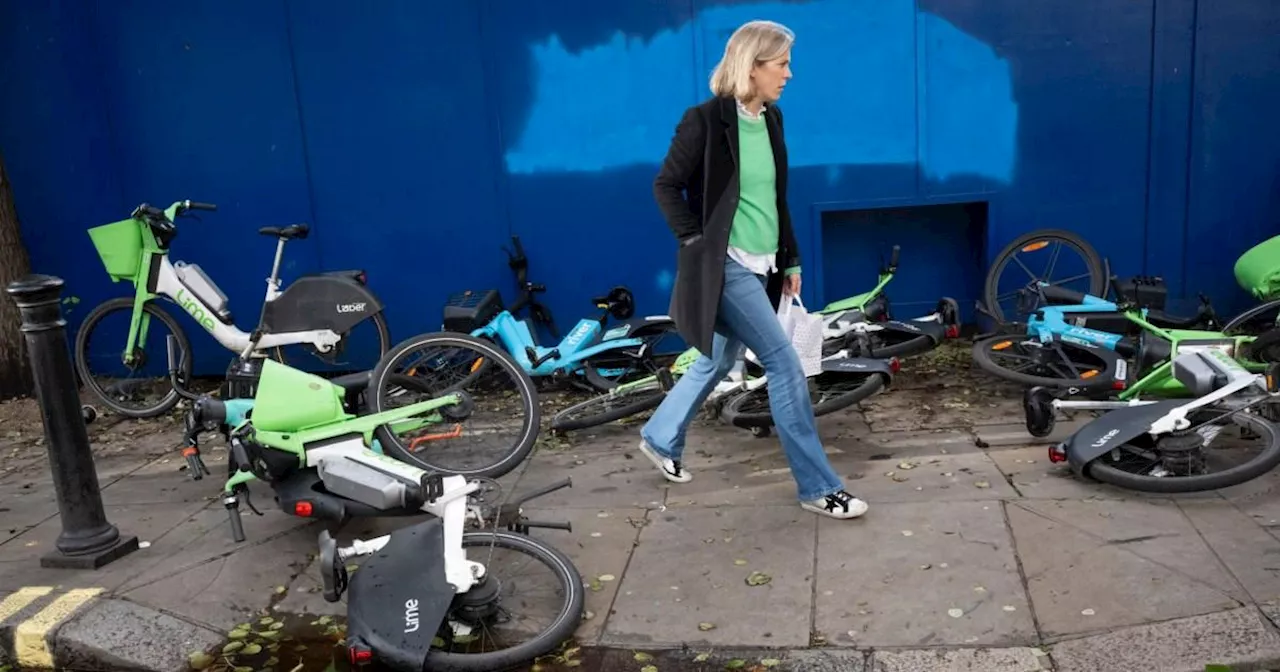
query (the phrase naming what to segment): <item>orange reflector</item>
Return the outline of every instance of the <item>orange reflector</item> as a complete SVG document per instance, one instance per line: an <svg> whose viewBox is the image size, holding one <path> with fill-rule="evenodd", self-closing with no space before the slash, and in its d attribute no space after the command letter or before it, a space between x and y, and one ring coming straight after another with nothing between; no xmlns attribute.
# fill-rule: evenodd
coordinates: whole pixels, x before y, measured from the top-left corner
<svg viewBox="0 0 1280 672"><path fill-rule="evenodd" d="M1088 379L1098 375L1098 370L1091 370L1082 374L1081 379Z"/></svg>
<svg viewBox="0 0 1280 672"><path fill-rule="evenodd" d="M482 365L484 361L485 357L480 357L474 362L470 369L470 373L475 373Z"/></svg>
<svg viewBox="0 0 1280 672"><path fill-rule="evenodd" d="M1001 350L1006 349L1012 346L1013 342L1011 341L1003 341L1005 342L998 343L992 346L992 350Z"/></svg>
<svg viewBox="0 0 1280 672"><path fill-rule="evenodd" d="M181 452L184 457L189 457L198 454L198 449L194 446L189 446L184 448Z"/></svg>
<svg viewBox="0 0 1280 672"><path fill-rule="evenodd" d="M1023 252L1031 252L1039 250L1049 245L1049 241L1036 241L1025 246L1020 250Z"/></svg>
<svg viewBox="0 0 1280 672"><path fill-rule="evenodd" d="M409 449L414 452L417 452L417 448L420 444L436 440L456 438L462 435L462 428L461 424L455 424L454 428L448 432L423 435L414 439L410 442Z"/></svg>

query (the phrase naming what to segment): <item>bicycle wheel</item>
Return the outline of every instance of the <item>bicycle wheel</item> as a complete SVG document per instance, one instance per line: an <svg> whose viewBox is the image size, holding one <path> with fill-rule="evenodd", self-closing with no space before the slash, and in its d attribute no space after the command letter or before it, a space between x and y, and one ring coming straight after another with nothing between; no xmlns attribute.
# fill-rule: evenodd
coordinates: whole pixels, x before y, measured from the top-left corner
<svg viewBox="0 0 1280 672"><path fill-rule="evenodd" d="M1149 434L1145 434L1090 462L1085 468L1087 475L1105 483L1132 490L1164 494L1196 492L1225 488L1251 480L1275 468L1280 462L1280 432L1275 423L1258 416L1241 412L1216 412L1211 407L1199 409L1188 415L1193 427L1152 441ZM1214 473L1193 473L1222 462L1228 448L1207 451L1209 444L1219 440L1225 428L1201 433L1199 429L1222 420L1258 435L1261 445L1259 450L1243 462Z"/></svg>
<svg viewBox="0 0 1280 672"><path fill-rule="evenodd" d="M1065 230L1047 229L1027 233L1010 242L996 257L985 280L983 298L986 308L998 323L1009 322L1013 318L1031 311L1032 306L1009 305L1010 299L1017 299L1022 291L1040 282L1058 286L1074 283L1069 289L1100 297L1105 293L1108 282L1100 256L1081 236ZM1081 263L1066 267L1070 277L1055 281L1050 278L1058 267L1063 248L1077 255ZM1019 267L1028 277L1009 284L1003 290L1000 281L1005 270L1012 263ZM1044 278L1031 270L1033 266L1044 267ZM1027 255L1031 265L1023 261L1019 255ZM1045 264L1038 263L1043 259L1048 260Z"/></svg>
<svg viewBox="0 0 1280 672"><path fill-rule="evenodd" d="M439 414L451 427L443 431L429 427L394 433L386 424L374 431L384 450L399 459L428 470L471 477L497 478L516 468L532 450L540 425L540 409L532 381L509 354L488 342L465 334L443 332L424 334L406 340L386 354L372 373L366 394L374 414L453 393L462 393L463 403L438 409ZM457 453L459 462L450 464L446 453Z"/></svg>
<svg viewBox="0 0 1280 672"><path fill-rule="evenodd" d="M463 534L462 545L464 549L501 548L523 555L550 569L558 585L558 599L560 605L547 627L539 627L536 635L527 641L503 650L472 653L433 649L427 656L425 669L449 672L498 671L519 667L551 652L572 636L581 622L584 611L584 591L582 578L573 563L560 551L534 538L506 532L471 532ZM501 590L514 587L513 601L523 605L529 598L514 579L497 577L492 556L486 561L482 552L468 552L469 558L486 564L485 582L456 597L449 618L462 621L477 628L476 640L460 642L453 638L451 627L443 623L437 638L441 645L463 646L469 649L495 639L495 631L502 631L502 625L494 622L494 617L507 612ZM512 619L511 624L517 627L525 626L528 619ZM480 596L487 592L492 594L488 601L480 601ZM490 582L497 582L491 589Z"/></svg>
<svg viewBox="0 0 1280 672"><path fill-rule="evenodd" d="M383 313L377 313L359 322L346 332L340 335L340 341L332 352L321 353L312 344L292 344L288 346L278 346L271 349L275 359L279 362L326 377L333 375L371 370L380 358L390 350L392 344L388 326ZM353 358L348 346L353 342L361 344L355 349L371 351L363 341L373 341L368 345L376 345L376 351L368 353L373 355L372 360ZM373 326L373 333L367 336L363 335L353 338L352 334L363 325ZM326 370L317 370L307 367L307 363L316 362L322 363ZM289 362L288 354L293 354L293 363Z"/></svg>
<svg viewBox="0 0 1280 672"><path fill-rule="evenodd" d="M842 372L824 372L808 379L810 396L815 418L846 408L883 390L886 382L885 377L878 373L862 374L853 374ZM721 413L726 422L737 427L751 429L770 427L774 424L768 393L767 383L736 395L725 401Z"/></svg>
<svg viewBox="0 0 1280 672"><path fill-rule="evenodd" d="M551 423L551 430L559 432L580 430L609 423L647 411L657 407L665 397L665 393L655 375L651 380L638 381L565 408L554 416Z"/></svg>
<svg viewBox="0 0 1280 672"><path fill-rule="evenodd" d="M1055 340L1043 343L1028 336L997 335L973 343L972 357L981 369L1002 379L1028 386L1090 389L1111 385L1123 360L1116 352L1097 346L1085 346L1067 341Z"/></svg>
<svg viewBox="0 0 1280 672"><path fill-rule="evenodd" d="M157 320L167 328L176 338L181 360L181 373L185 381L190 379L192 367L190 343L180 324L170 315L151 300L143 304L143 311L151 318L145 343L140 338L134 349L134 361L128 364L121 362L121 351L126 339L134 307L134 299L130 297L119 297L103 302L88 314L77 332L74 350L74 364L81 381L102 404L117 414L132 418L147 418L161 415L171 410L181 399L169 380L166 339L163 334L156 334L154 328ZM131 383L117 379L107 386L96 379L90 369L89 358L94 349L93 336L98 333L105 319L114 313L124 318L117 333L108 333L97 345L97 350L103 355L94 359L108 359L134 373L149 368L153 377ZM157 393L160 398L142 401L140 405L125 405L126 398L136 398L141 391ZM159 348L150 353L145 350L146 341ZM125 388L132 388L126 395Z"/></svg>

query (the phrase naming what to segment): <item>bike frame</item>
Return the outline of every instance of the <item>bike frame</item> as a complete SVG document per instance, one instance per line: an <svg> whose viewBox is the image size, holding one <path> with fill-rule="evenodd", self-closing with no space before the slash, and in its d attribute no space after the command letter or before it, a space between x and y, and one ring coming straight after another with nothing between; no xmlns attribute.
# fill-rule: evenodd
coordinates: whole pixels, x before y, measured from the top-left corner
<svg viewBox="0 0 1280 672"><path fill-rule="evenodd" d="M158 297L165 297L177 305L228 350L239 353L241 357L266 356L257 351L280 346L305 343L314 345L320 351L327 352L339 342L341 336L328 329L263 335L255 344L251 335L233 325L225 324L211 315L178 276L169 258L169 250L161 248L147 222L140 218L134 218L142 236L143 246L142 257L138 272L131 280L135 286L134 305L129 332L123 355L126 365L138 342L145 342L149 327L150 316L144 311L144 304ZM264 303L270 303L280 296L279 268L282 260L285 239L279 239L271 273L268 279ZM180 203L174 203L165 210L165 215L173 222Z"/></svg>
<svg viewBox="0 0 1280 672"><path fill-rule="evenodd" d="M471 336L498 340L518 364L532 376L548 376L560 371L575 371L583 366L584 360L606 351L644 345L644 340L637 338L618 338L630 329L627 325L604 331L599 343L584 347L593 342L604 328L599 320L583 319L555 346L550 348L536 345L527 322L514 316L511 312L503 310L484 326L471 332ZM535 363L527 354L530 347L539 361ZM559 351L559 358L546 358L554 349ZM607 371L601 370L602 375L610 375Z"/></svg>
<svg viewBox="0 0 1280 672"><path fill-rule="evenodd" d="M1145 320L1146 310L1121 310L1116 303L1086 294L1084 302L1078 305L1041 307L1029 317L1026 330L1027 335L1042 343L1051 342L1055 336L1063 341L1115 351L1124 336L1068 323L1068 316L1089 313L1119 313L1146 332L1168 342L1171 355L1131 386L1127 386L1116 397L1121 402L1127 402L1145 394L1160 396L1175 396L1186 392L1185 387L1172 374L1173 359L1183 350L1210 347L1222 350L1234 359L1244 344L1254 341L1253 336L1227 336L1220 332L1161 328ZM1240 364L1248 371L1256 373L1266 370L1264 364L1241 359Z"/></svg>

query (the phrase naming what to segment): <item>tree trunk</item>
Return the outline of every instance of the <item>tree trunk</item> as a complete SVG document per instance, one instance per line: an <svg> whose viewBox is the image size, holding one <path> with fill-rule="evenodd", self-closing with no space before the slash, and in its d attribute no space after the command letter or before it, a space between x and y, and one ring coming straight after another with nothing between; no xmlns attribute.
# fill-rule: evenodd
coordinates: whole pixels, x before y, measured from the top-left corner
<svg viewBox="0 0 1280 672"><path fill-rule="evenodd" d="M23 338L19 311L11 297L5 293L0 299L0 399L29 394L34 387ZM13 281L27 274L30 270L28 254L22 240L12 192L4 166L3 156L0 156L0 291Z"/></svg>

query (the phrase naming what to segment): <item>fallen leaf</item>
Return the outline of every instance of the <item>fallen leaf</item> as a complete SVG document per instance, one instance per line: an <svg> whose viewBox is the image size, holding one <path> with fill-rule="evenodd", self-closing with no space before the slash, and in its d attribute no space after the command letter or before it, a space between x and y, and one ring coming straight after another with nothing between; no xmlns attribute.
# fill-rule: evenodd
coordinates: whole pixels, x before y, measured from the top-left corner
<svg viewBox="0 0 1280 672"><path fill-rule="evenodd" d="M260 644L254 643L250 643L245 645L241 652L246 655L255 655L261 652L262 648Z"/></svg>
<svg viewBox="0 0 1280 672"><path fill-rule="evenodd" d="M920 566L921 571L922 570L927 570L931 569L932 565L930 564L924 564Z"/></svg>
<svg viewBox="0 0 1280 672"><path fill-rule="evenodd" d="M768 658L760 660L760 664L766 668L778 666L782 662L778 659L771 658Z"/></svg>
<svg viewBox="0 0 1280 672"><path fill-rule="evenodd" d="M1081 611L1081 614L1087 616L1091 616L1096 614L1094 613L1096 613L1094 609L1089 608Z"/></svg>
<svg viewBox="0 0 1280 672"><path fill-rule="evenodd" d="M694 658L694 662L704 662L708 660L711 654L704 652L699 654Z"/></svg>
<svg viewBox="0 0 1280 672"><path fill-rule="evenodd" d="M640 672L659 672L657 667L653 665L647 665L641 668Z"/></svg>
<svg viewBox="0 0 1280 672"><path fill-rule="evenodd" d="M609 582L610 581L614 581L616 577L611 574L605 574L598 577L601 581Z"/></svg>
<svg viewBox="0 0 1280 672"><path fill-rule="evenodd" d="M708 622L702 622L698 624L698 629L701 631L709 631L715 628L715 624Z"/></svg>
<svg viewBox="0 0 1280 672"><path fill-rule="evenodd" d="M899 482L904 482L908 480L908 477L900 475L896 475L892 477L892 481Z"/></svg>
<svg viewBox="0 0 1280 672"><path fill-rule="evenodd" d="M284 626L284 622L275 622L270 626L270 630L281 630Z"/></svg>
<svg viewBox="0 0 1280 672"><path fill-rule="evenodd" d="M189 654L188 659L189 664L193 670L202 670L213 664L214 658L208 654L202 651L197 651Z"/></svg>
<svg viewBox="0 0 1280 672"><path fill-rule="evenodd" d="M725 665L726 669L740 669L745 667L745 661L741 659L734 659L729 661Z"/></svg>
<svg viewBox="0 0 1280 672"><path fill-rule="evenodd" d="M244 647L244 643L239 641L232 641L223 647L222 652L224 654L230 654L240 650Z"/></svg>
<svg viewBox="0 0 1280 672"><path fill-rule="evenodd" d="M279 585L275 587L275 594L279 595L284 594L287 590L285 586Z"/></svg>
<svg viewBox="0 0 1280 672"><path fill-rule="evenodd" d="M271 625L274 621L274 619L270 617L264 617L257 622L261 625Z"/></svg>
<svg viewBox="0 0 1280 672"><path fill-rule="evenodd" d="M638 662L645 662L650 661L653 659L652 655L645 652L636 652L634 655L634 659Z"/></svg>
<svg viewBox="0 0 1280 672"><path fill-rule="evenodd" d="M904 461L898 464L897 466L899 469L908 470L916 468L917 465L913 463Z"/></svg>
<svg viewBox="0 0 1280 672"><path fill-rule="evenodd" d="M907 536L908 537L913 536L913 532L910 530L903 530L902 533L903 536Z"/></svg>
<svg viewBox="0 0 1280 672"><path fill-rule="evenodd" d="M983 489L990 488L990 483L986 481L979 481L974 484L977 488Z"/></svg>
<svg viewBox="0 0 1280 672"><path fill-rule="evenodd" d="M750 586L759 586L767 584L771 581L771 577L767 574L757 571L753 571L745 580L746 584Z"/></svg>
<svg viewBox="0 0 1280 672"><path fill-rule="evenodd" d="M1017 608L1011 605L1005 605L1001 608L1007 612L1014 612Z"/></svg>
<svg viewBox="0 0 1280 672"><path fill-rule="evenodd" d="M248 634L247 630L236 629L228 633L228 638L233 640L237 640L244 639Z"/></svg>
<svg viewBox="0 0 1280 672"><path fill-rule="evenodd" d="M590 582L589 586L590 590L597 592L603 589L603 585L598 578L593 578Z"/></svg>
<svg viewBox="0 0 1280 672"><path fill-rule="evenodd" d="M954 618L961 618L964 614L963 610L958 608L953 608L948 610L948 615Z"/></svg>
<svg viewBox="0 0 1280 672"><path fill-rule="evenodd" d="M571 667L569 668L579 667L583 662L579 659L574 659L572 660L567 660L562 664L566 667Z"/></svg>
<svg viewBox="0 0 1280 672"><path fill-rule="evenodd" d="M747 560L743 559L734 559L734 564L738 566L745 566L747 563L748 565Z"/></svg>

